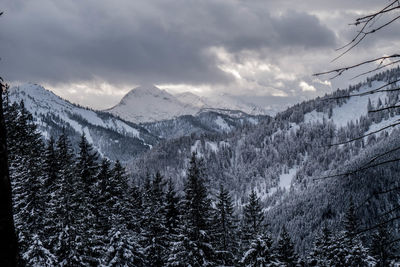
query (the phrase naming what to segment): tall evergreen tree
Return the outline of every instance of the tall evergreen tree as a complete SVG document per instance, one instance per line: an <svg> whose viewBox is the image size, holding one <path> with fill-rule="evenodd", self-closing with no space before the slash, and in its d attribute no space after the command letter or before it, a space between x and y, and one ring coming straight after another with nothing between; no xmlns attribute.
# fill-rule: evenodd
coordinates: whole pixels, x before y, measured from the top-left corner
<svg viewBox="0 0 400 267"><path fill-rule="evenodd" d="M264 219L264 213L263 213L259 198L254 190L252 190L249 196L249 202L245 205L243 213L244 218L243 225L243 240L246 245L259 236L265 230Z"/></svg>
<svg viewBox="0 0 400 267"><path fill-rule="evenodd" d="M395 246L393 248L392 237L388 230L386 225L382 225L372 234L371 243L371 254L375 259L377 263L377 267L389 266L389 264L396 254Z"/></svg>
<svg viewBox="0 0 400 267"><path fill-rule="evenodd" d="M44 177L42 166L42 161L43 143L34 123L32 115L25 108L22 100L17 107L17 116L13 122L11 127L14 132L14 139L8 139L13 155L10 159L10 167L12 171L12 182L14 199L15 221L19 239L20 247L22 251L27 251L33 241L34 236L43 240L43 226L44 204L46 200L44 195L42 182ZM24 257L28 254L24 253L22 259L28 260Z"/></svg>
<svg viewBox="0 0 400 267"><path fill-rule="evenodd" d="M227 192L221 184L219 193L217 197L216 207L214 211L214 216L213 229L215 242L214 246L216 251L216 256L219 260L219 263L223 265L233 265L235 262L236 255L238 255L238 249L239 251L237 236L237 227L234 216L234 210L231 198L228 191Z"/></svg>
<svg viewBox="0 0 400 267"><path fill-rule="evenodd" d="M80 264L80 260L76 245L76 241L79 237L78 232L79 223L77 219L76 215L79 210L79 203L74 200L78 198L76 195L78 191L77 187L81 185L74 172L74 157L71 145L64 131L63 130L56 143L55 152L59 175L56 192L52 192L56 195L52 200L53 204L51 205L56 207L56 215L54 219L58 232L56 250L56 255L60 264L64 266L72 266Z"/></svg>
<svg viewBox="0 0 400 267"><path fill-rule="evenodd" d="M197 158L196 153L193 153L190 161L190 165L187 171L187 179L184 190L185 194L182 205L185 212L183 215L183 224L179 241L174 243L168 262L168 266L210 266L214 264L214 253L211 241L211 205L205 184L205 177L203 169L203 161Z"/></svg>
<svg viewBox="0 0 400 267"><path fill-rule="evenodd" d="M75 197L73 201L77 204L78 209L75 215L77 219L76 229L79 234L76 243L77 251L83 264L92 265L99 265L98 251L93 248L97 245L99 241L94 228L91 225L95 225L97 220L96 215L97 206L95 204L95 196L97 187L95 179L98 169L98 154L94 152L91 144L89 144L84 134L82 134L75 168L75 171L77 179L77 184Z"/></svg>
<svg viewBox="0 0 400 267"><path fill-rule="evenodd" d="M279 261L280 262L284 264L289 267L296 266L298 261L298 257L296 253L295 254L294 246L288 233L285 226L282 228L278 242L277 249L277 257Z"/></svg>
<svg viewBox="0 0 400 267"><path fill-rule="evenodd" d="M180 201L179 197L176 194L175 189L173 183L171 179L169 179L168 184L167 190L165 196L165 224L168 236L170 236L178 234L178 230L180 213L179 205Z"/></svg>
<svg viewBox="0 0 400 267"><path fill-rule="evenodd" d="M1 238L0 243L0 265L5 267L12 266L16 266L18 262L18 247L17 238L15 232L12 204L12 194L8 162L7 133L5 115L6 110L3 109L3 91L6 91L7 87L3 82L3 78L0 78L0 151L0 226L0 234Z"/></svg>
<svg viewBox="0 0 400 267"><path fill-rule="evenodd" d="M330 259L330 264L333 266L368 266L371 264L375 265L375 259L368 254L368 250L364 247L360 239L357 235L357 218L355 212L354 201L350 197L349 206L344 216L343 222L344 230L337 235L334 240L331 252Z"/></svg>
<svg viewBox="0 0 400 267"><path fill-rule="evenodd" d="M163 189L163 178L159 172L157 172L152 181L150 186L145 193L144 203L145 207L143 214L142 225L142 242L148 266L164 266L168 253L167 248L168 244L167 239L167 230L165 224L164 194Z"/></svg>
<svg viewBox="0 0 400 267"><path fill-rule="evenodd" d="M314 243L314 246L309 256L308 257L308 264L311 266L329 266L329 262L331 257L331 252L333 245L333 237L331 232L326 225L324 227L321 232L317 237Z"/></svg>
<svg viewBox="0 0 400 267"><path fill-rule="evenodd" d="M261 267L274 266L275 262L275 256L272 249L272 238L267 234L263 234L252 240L249 248L244 254L241 263L248 267Z"/></svg>
<svg viewBox="0 0 400 267"><path fill-rule="evenodd" d="M45 214L43 215L44 227L43 231L46 238L43 242L49 250L53 253L57 253L55 249L58 241L59 231L60 230L57 225L57 219L58 215L57 212L58 208L61 204L60 200L59 189L61 183L55 148L55 140L51 137L49 141L47 142L44 153L43 168L44 173L43 178L44 205L45 210Z"/></svg>

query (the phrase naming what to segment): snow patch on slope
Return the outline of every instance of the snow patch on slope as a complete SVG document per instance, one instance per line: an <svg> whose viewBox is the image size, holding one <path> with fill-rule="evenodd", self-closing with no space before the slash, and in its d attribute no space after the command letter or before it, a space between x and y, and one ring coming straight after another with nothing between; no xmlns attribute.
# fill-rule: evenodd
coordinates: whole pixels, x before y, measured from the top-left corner
<svg viewBox="0 0 400 267"><path fill-rule="evenodd" d="M304 118L304 122L309 123L322 123L324 119L328 121L331 121L339 127L345 126L350 122L360 118L362 116L366 116L368 112L367 108L369 98L371 101L371 103L374 107L377 103L379 98L384 96L382 93L378 93L369 95L361 96L357 96L349 98L346 103L339 107L340 106L335 107L332 111L332 116L330 119L326 113L314 111L305 114ZM351 94L362 93L367 92L384 85L386 83L379 81L375 81L371 83L371 88L367 85L362 86L359 91L355 91Z"/></svg>
<svg viewBox="0 0 400 267"><path fill-rule="evenodd" d="M231 130L230 126L226 123L226 121L219 116L218 116L216 120L215 119L215 123L219 126L221 130L225 131L229 131Z"/></svg>
<svg viewBox="0 0 400 267"><path fill-rule="evenodd" d="M279 180L279 187L282 188L286 189L286 190L290 189L291 183L296 174L298 168L294 167L290 169L289 169L288 173L284 173L280 175Z"/></svg>
<svg viewBox="0 0 400 267"><path fill-rule="evenodd" d="M50 112L55 115L59 116L62 120L68 123L77 133L83 133L82 125L71 116L78 116L89 123L93 125L108 129L112 129L122 134L141 139L140 134L138 130L128 125L124 122L110 116L104 119L98 116L97 112L80 107L74 105L67 101L60 98L50 91L47 90L41 86L33 84L27 84L19 86L12 87L9 92L10 101L14 101L19 102L23 99L26 109L32 113L42 115L46 115Z"/></svg>

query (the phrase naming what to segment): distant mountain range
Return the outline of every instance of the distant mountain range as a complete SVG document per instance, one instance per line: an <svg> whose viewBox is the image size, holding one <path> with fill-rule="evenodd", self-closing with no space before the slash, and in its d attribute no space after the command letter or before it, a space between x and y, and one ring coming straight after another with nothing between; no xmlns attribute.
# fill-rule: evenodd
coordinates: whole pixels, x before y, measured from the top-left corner
<svg viewBox="0 0 400 267"><path fill-rule="evenodd" d="M253 116L240 111L210 109L200 109L184 103L168 93L155 87L140 87L133 90L126 95L116 107L109 112L92 110L71 103L39 85L31 84L20 85L9 89L9 102L16 102L24 101L25 108L32 113L42 135L46 138L59 136L62 131L66 131L75 147L79 140L80 135L84 133L88 140L100 154L114 160L116 159L127 161L148 150L163 139L175 138L192 134L219 133L227 133L247 123L255 124L267 117L263 116ZM138 125L137 121L144 122Z"/></svg>
<svg viewBox="0 0 400 267"><path fill-rule="evenodd" d="M266 115L267 111L256 105L247 103L227 94L217 96L210 98L198 96L190 92L187 92L174 95L160 89L153 85L139 86L127 93L117 105L105 111L117 116L125 120L135 123L140 123L153 122L167 120L186 115L196 115L204 109L218 111L223 109L236 111L240 111L245 115Z"/></svg>

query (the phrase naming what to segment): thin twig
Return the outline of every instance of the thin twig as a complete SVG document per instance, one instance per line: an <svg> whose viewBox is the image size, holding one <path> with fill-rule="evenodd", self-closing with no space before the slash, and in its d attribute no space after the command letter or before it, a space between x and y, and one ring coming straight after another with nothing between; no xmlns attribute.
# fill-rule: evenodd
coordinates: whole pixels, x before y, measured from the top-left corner
<svg viewBox="0 0 400 267"><path fill-rule="evenodd" d="M385 59L396 58L400 57L400 54L391 54L393 55L379 57L374 59L369 60L349 66L341 68L328 71L324 72L316 73L312 75L315 76L319 76L328 74L337 72L336 73L345 71L351 69L367 64L373 63L380 60Z"/></svg>
<svg viewBox="0 0 400 267"><path fill-rule="evenodd" d="M366 137L377 133L385 130L389 128L394 127L400 124L400 122L398 122L384 127L380 129L369 133L349 140L343 142L330 144L325 147L329 147L336 146L346 144L362 139ZM398 119L397 121L399 121Z"/></svg>

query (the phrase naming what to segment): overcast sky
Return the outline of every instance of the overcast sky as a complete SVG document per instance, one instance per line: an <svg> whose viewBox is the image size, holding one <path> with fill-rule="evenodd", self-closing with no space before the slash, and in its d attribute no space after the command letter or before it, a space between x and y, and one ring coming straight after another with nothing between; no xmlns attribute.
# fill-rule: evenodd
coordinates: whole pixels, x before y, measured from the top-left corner
<svg viewBox="0 0 400 267"><path fill-rule="evenodd" d="M312 78L313 73L352 63L371 56L392 52L399 47L400 29L398 24L386 29L340 60L329 63L337 54L334 49L350 41L356 29L348 25L358 16L375 10L389 1L375 0L259 0L72 0L64 1L44 0L3 0L1 8L5 13L0 19L0 74L13 84L29 82L37 83L74 102L97 108L105 108L116 104L124 93L138 85L145 83L156 84L172 92L191 91L198 94L228 93L256 97L267 105L275 103L293 103L332 91L349 83L348 79L339 79L332 82L325 77L318 79Z"/></svg>

